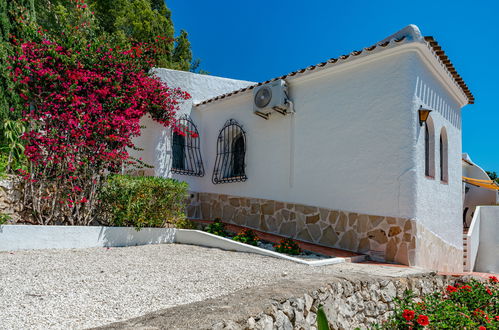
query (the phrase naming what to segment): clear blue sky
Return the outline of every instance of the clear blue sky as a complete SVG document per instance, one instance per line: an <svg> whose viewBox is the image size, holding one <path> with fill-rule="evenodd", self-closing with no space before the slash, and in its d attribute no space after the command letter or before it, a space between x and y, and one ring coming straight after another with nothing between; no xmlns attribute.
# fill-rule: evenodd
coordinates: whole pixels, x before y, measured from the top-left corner
<svg viewBox="0 0 499 330"><path fill-rule="evenodd" d="M463 151L469 153L472 159L484 169L499 172L499 60L499 29L497 23L499 19L499 0L469 1L458 0L406 1L335 1L255 0L251 1L231 0L206 1L202 0L167 0L176 29L185 29L189 34L194 56L202 60L201 68L208 71L213 75L260 82L370 45L410 24L417 24L424 35L434 37L443 48L475 96L476 104L463 107Z"/></svg>

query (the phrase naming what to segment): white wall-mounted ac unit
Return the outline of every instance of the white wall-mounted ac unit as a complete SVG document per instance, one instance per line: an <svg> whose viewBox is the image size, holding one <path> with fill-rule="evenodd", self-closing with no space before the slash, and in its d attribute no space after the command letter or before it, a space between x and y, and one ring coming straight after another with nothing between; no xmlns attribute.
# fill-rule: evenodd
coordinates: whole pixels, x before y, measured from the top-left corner
<svg viewBox="0 0 499 330"><path fill-rule="evenodd" d="M285 81L281 79L253 88L253 107L254 113L266 119L268 119L272 111L276 111L284 115L291 112L291 103L288 97L288 89Z"/></svg>

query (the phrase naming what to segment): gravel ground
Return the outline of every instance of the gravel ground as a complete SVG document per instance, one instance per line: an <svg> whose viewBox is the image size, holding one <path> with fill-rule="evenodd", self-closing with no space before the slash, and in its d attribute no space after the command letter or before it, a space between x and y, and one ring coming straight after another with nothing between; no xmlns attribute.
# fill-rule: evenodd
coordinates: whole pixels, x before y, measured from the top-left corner
<svg viewBox="0 0 499 330"><path fill-rule="evenodd" d="M362 271L363 265L344 264L321 267L312 267L269 257L180 244L166 244L119 248L103 248L6 252L0 252L0 329L78 329L102 325L139 316L152 311L211 298L254 286L276 282L285 277L293 277L315 272L336 274L343 271ZM391 267L386 267L388 272L401 272Z"/></svg>

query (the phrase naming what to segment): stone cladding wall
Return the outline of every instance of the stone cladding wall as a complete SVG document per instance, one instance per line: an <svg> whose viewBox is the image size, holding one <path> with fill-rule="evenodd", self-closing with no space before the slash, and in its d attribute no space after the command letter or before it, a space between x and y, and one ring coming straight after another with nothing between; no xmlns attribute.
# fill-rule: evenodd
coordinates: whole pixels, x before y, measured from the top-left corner
<svg viewBox="0 0 499 330"><path fill-rule="evenodd" d="M379 216L334 210L312 206L264 199L250 198L210 193L192 193L187 211L188 217L196 219L212 220L219 218L223 221L309 242L366 254L370 255L372 259L391 261L413 266L415 262L416 234L415 221L408 219Z"/></svg>

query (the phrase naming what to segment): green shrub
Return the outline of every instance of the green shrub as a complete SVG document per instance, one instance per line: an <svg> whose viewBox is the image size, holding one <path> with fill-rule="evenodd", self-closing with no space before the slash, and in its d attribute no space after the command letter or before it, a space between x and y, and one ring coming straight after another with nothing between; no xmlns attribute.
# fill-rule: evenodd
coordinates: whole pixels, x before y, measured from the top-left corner
<svg viewBox="0 0 499 330"><path fill-rule="evenodd" d="M246 228L239 233L235 236L234 235L233 240L252 245L257 246L258 240L259 242L259 237L255 234L253 230Z"/></svg>
<svg viewBox="0 0 499 330"><path fill-rule="evenodd" d="M176 228L183 229L197 229L197 224L194 222L186 218L182 219L180 219L175 222L174 224Z"/></svg>
<svg viewBox="0 0 499 330"><path fill-rule="evenodd" d="M221 222L222 221L218 218L214 220L214 222L209 225L205 228L205 231L212 234L220 236L224 236L224 237L228 236L228 234L225 229L225 224Z"/></svg>
<svg viewBox="0 0 499 330"><path fill-rule="evenodd" d="M279 244L274 244L274 247L275 251L282 253L294 255L297 255L301 253L301 250L297 243L293 240L289 238L285 238L281 240Z"/></svg>
<svg viewBox="0 0 499 330"><path fill-rule="evenodd" d="M402 300L397 300L394 314L386 322L376 327L382 329L421 329L425 328L432 329L499 329L499 285L496 277L490 277L488 283L483 283L475 280L471 280L463 285L447 286L445 292L436 292L426 295L420 299L416 299L411 292L407 292Z"/></svg>
<svg viewBox="0 0 499 330"><path fill-rule="evenodd" d="M154 177L137 177L125 175L110 175L100 192L100 199L102 203L104 216L112 226L131 226L139 229L143 227L164 227L169 223L175 224L176 222L185 220L185 202L187 197L188 185L184 182L180 182L173 179Z"/></svg>
<svg viewBox="0 0 499 330"><path fill-rule="evenodd" d="M10 220L11 220L11 216L7 214L1 213L0 214L0 225L2 225L6 223Z"/></svg>

